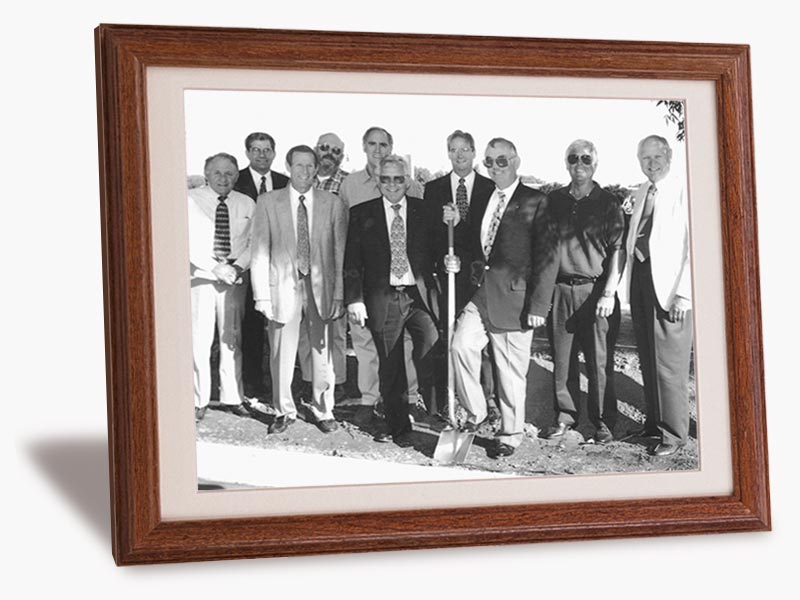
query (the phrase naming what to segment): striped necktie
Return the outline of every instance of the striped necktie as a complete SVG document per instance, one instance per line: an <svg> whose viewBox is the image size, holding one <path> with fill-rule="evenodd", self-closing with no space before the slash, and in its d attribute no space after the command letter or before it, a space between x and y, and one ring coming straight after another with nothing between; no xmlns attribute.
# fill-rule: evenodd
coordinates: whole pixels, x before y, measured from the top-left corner
<svg viewBox="0 0 800 600"><path fill-rule="evenodd" d="M305 195L300 195L297 213L297 248L298 270L303 277L307 276L310 269L310 245L307 208L304 203L305 199Z"/></svg>
<svg viewBox="0 0 800 600"><path fill-rule="evenodd" d="M226 201L227 196L219 196L215 216L214 244L213 248L214 254L219 262L226 262L231 252L230 227L229 210Z"/></svg>
<svg viewBox="0 0 800 600"><path fill-rule="evenodd" d="M501 190L497 190L499 202L493 214L488 230L486 239L483 245L483 250L485 258L488 259L501 221L505 210L506 196Z"/></svg>

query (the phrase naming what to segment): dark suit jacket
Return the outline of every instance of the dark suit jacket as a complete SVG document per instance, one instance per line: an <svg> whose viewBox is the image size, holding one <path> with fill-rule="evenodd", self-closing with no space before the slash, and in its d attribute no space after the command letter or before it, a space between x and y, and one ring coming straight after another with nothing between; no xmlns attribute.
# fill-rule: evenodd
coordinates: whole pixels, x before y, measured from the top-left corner
<svg viewBox="0 0 800 600"><path fill-rule="evenodd" d="M424 191L424 200L427 208L431 211L437 227L437 240L436 251L441 266L441 258L447 253L447 227L442 221L443 207L453 202L453 192L450 173L426 183ZM470 219L474 213L473 207L477 205L484 209L495 188L494 182L488 178L476 173L471 195L469 201L470 208L465 219L460 221L454 230L455 253L461 256L467 243ZM460 312L468 302L470 290L469 271L464 269L456 275L456 315ZM447 280L446 273L440 269L440 280L445 285Z"/></svg>
<svg viewBox="0 0 800 600"><path fill-rule="evenodd" d="M249 166L239 171L239 177L233 189L249 196L255 201L259 195L258 190L260 184L260 180L258 186L254 181ZM272 181L273 191L284 188L288 185L289 179L287 176L270 170L270 174Z"/></svg>
<svg viewBox="0 0 800 600"><path fill-rule="evenodd" d="M383 331L386 320L388 300L392 291L390 280L391 251L383 198L376 198L351 208L345 257L345 305L364 301L367 311L369 328L374 331ZM431 315L436 319L438 314L438 283L435 276L434 226L429 212L425 210L423 200L407 196L407 221L406 226L408 259L421 297ZM391 344L394 340L386 339L387 345Z"/></svg>
<svg viewBox="0 0 800 600"><path fill-rule="evenodd" d="M466 244L461 254L462 268L468 272L471 295L484 304L490 325L497 330L518 330L527 328L527 314L545 317L550 309L558 266L558 246L557 231L548 213L546 195L520 183L511 197L499 226L488 260L483 256L481 229L489 198L481 199L471 207Z"/></svg>

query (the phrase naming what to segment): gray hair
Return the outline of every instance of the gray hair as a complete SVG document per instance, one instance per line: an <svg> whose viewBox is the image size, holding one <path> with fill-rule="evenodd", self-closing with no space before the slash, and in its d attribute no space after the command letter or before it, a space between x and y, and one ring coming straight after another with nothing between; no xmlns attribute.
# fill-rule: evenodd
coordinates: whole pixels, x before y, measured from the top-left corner
<svg viewBox="0 0 800 600"><path fill-rule="evenodd" d="M666 148L668 157L671 158L672 150L667 140L663 137L655 134L651 134L641 140L638 145L637 150L637 156L640 156L644 145L649 142L657 142Z"/></svg>
<svg viewBox="0 0 800 600"><path fill-rule="evenodd" d="M225 159L229 161L233 164L237 171L239 170L237 159L232 155L224 152L220 152L211 156L206 159L204 166L204 172L207 172L211 163L218 159Z"/></svg>
<svg viewBox="0 0 800 600"><path fill-rule="evenodd" d="M390 154L381 159L379 166L380 170L385 166L392 164L396 164L402 166L405 176L408 177L409 173L408 167L404 158L399 155L394 154Z"/></svg>
<svg viewBox="0 0 800 600"><path fill-rule="evenodd" d="M577 139L572 142L568 146L564 156L565 160L576 149L586 149L593 159L593 164L597 165L598 159L598 154L595 145L590 141L583 139Z"/></svg>
<svg viewBox="0 0 800 600"><path fill-rule="evenodd" d="M490 140L487 145L490 147L495 148L497 145L502 144L509 146L514 153L517 154L517 150L514 144L509 140L505 138L501 137L497 137Z"/></svg>
<svg viewBox="0 0 800 600"><path fill-rule="evenodd" d="M372 133L377 132L382 132L387 136L389 144L393 147L393 138L391 134L385 129L377 126L372 126L366 130L362 137L362 143L366 143L368 138Z"/></svg>

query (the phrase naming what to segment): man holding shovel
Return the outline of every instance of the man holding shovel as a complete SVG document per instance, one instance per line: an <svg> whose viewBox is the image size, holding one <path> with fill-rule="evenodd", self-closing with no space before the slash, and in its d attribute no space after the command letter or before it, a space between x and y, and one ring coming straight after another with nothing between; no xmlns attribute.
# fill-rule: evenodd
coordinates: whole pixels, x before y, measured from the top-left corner
<svg viewBox="0 0 800 600"><path fill-rule="evenodd" d="M557 267L557 240L546 212L547 200L545 195L522 184L517 174L520 158L513 143L505 138L494 138L486 146L484 164L496 187L491 196L470 209L475 217L470 219L466 245L460 257L445 258L448 270L460 263L470 270L471 298L457 320L452 344L456 391L469 416L465 428L474 430L486 418L486 402L480 383L481 351L487 344L491 344L498 377L501 425L489 454L495 458L510 456L522 442L525 417L526 385L533 328L543 325L550 307ZM458 211L451 205L445 209L443 219L458 222Z"/></svg>

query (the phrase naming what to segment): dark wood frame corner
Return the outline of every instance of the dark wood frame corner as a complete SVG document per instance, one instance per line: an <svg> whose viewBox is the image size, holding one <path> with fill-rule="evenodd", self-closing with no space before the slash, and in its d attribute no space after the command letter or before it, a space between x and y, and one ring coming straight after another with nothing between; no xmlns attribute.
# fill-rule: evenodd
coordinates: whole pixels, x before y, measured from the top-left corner
<svg viewBox="0 0 800 600"><path fill-rule="evenodd" d="M119 565L217 559L675 534L769 530L770 520L755 194L749 50L748 46L635 42L585 41L451 36L100 25L95 31L106 344L113 556ZM181 521L162 521L159 507L154 302L151 243L146 96L146 68L157 66L540 76L639 78L714 81L716 88L719 128L720 180L734 492L730 496L714 497L566 503L407 511Z"/></svg>

